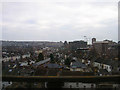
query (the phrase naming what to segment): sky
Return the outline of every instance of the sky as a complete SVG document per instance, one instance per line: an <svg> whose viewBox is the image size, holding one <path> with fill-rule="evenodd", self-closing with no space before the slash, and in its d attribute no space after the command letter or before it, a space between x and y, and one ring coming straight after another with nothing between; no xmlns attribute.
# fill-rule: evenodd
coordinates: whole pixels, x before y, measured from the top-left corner
<svg viewBox="0 0 120 90"><path fill-rule="evenodd" d="M66 41L83 40L87 40L91 43L91 38L95 37L98 40L111 39L109 40L117 41L118 39L118 1L116 0L83 0L49 0L33 0L26 1L20 0L22 1L14 0L2 0L0 4L0 10L2 13L0 16L2 17L0 20L0 26L2 26L2 36L2 40L17 40L17 41L21 40L28 41L28 40L33 41ZM87 37L85 39L84 35L85 36Z"/></svg>

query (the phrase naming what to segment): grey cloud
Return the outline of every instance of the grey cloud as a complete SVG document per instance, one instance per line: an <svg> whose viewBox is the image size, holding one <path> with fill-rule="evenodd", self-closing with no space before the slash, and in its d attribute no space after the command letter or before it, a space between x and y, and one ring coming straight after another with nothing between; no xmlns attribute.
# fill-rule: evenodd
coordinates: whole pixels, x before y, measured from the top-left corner
<svg viewBox="0 0 120 90"><path fill-rule="evenodd" d="M49 2L45 3L46 2L36 3L4 3L3 6L3 39L12 40L50 40L54 41L82 39L84 35L85 35L91 38L91 37L95 37L99 39L100 40L104 38L112 39L116 41L117 41L116 37L117 27L117 17L117 7L115 3L111 4L111 2L103 3L103 2L98 4L96 1L93 5L93 3L81 3L76 2L72 3L68 1L67 2L57 3L53 0L53 2Z"/></svg>

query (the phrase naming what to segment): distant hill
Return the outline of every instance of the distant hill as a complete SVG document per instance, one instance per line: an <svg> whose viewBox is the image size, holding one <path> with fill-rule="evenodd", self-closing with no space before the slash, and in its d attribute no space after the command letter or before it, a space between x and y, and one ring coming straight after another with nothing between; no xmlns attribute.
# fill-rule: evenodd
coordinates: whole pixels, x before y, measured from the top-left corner
<svg viewBox="0 0 120 90"><path fill-rule="evenodd" d="M54 47L59 47L63 45L63 43L61 42L56 42L42 41L2 41L2 46L41 46Z"/></svg>

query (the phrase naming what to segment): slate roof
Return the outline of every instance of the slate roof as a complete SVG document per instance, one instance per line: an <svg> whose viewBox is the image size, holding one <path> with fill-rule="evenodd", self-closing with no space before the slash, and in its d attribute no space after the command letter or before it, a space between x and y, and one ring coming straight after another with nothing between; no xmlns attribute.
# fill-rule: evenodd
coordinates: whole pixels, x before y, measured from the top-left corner
<svg viewBox="0 0 120 90"><path fill-rule="evenodd" d="M82 62L77 61L75 62L73 62L71 66L71 68L87 68L86 65L81 63Z"/></svg>
<svg viewBox="0 0 120 90"><path fill-rule="evenodd" d="M99 73L102 74L108 74L108 71L105 69L99 69Z"/></svg>
<svg viewBox="0 0 120 90"><path fill-rule="evenodd" d="M38 66L47 62L50 61L50 58L43 60L33 64L33 66Z"/></svg>
<svg viewBox="0 0 120 90"><path fill-rule="evenodd" d="M48 64L44 64L44 67L51 68L61 68L63 67L59 65L54 63L50 63Z"/></svg>

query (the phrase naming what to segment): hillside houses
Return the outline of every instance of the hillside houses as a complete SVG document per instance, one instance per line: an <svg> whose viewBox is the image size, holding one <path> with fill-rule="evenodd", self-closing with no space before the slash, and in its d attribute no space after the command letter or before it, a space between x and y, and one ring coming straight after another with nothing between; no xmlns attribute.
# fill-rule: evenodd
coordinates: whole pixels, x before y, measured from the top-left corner
<svg viewBox="0 0 120 90"><path fill-rule="evenodd" d="M108 71L108 72L112 72L113 69L115 69L115 66L117 66L117 62L116 61L108 60L103 60L99 58L100 59L96 59L93 64L93 66L98 68L99 69L104 69ZM113 67L114 67L114 68L113 68Z"/></svg>

